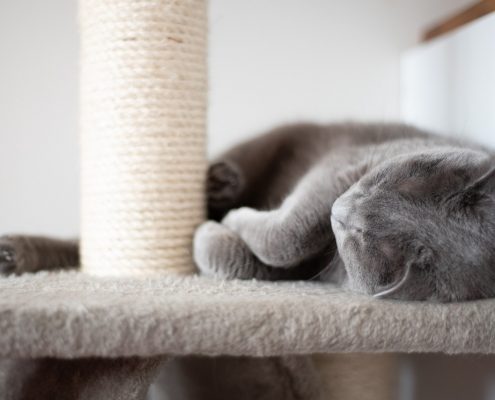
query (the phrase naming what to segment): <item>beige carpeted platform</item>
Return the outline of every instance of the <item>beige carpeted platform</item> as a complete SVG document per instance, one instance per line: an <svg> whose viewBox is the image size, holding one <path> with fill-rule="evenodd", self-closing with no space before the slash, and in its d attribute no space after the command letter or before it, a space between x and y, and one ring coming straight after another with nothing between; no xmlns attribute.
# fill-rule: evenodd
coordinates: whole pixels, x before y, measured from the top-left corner
<svg viewBox="0 0 495 400"><path fill-rule="evenodd" d="M248 281L218 281L195 276L107 279L90 277L76 272L52 274L45 273L0 279L0 357L28 357L55 356L63 358L94 356L146 356L164 354L252 355L257 356L337 352L402 352L495 353L495 300L453 304L404 303L374 299L344 292L329 285L318 283L279 283Z"/></svg>

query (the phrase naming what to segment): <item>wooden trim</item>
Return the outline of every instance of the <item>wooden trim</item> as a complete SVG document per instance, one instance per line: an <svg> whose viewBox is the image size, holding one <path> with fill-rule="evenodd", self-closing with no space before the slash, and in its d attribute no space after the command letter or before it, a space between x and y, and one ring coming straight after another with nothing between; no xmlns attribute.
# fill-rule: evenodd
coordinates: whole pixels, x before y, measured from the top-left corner
<svg viewBox="0 0 495 400"><path fill-rule="evenodd" d="M495 0L482 0L456 14L434 26L427 30L423 36L423 41L427 41L449 32L490 13L495 11Z"/></svg>

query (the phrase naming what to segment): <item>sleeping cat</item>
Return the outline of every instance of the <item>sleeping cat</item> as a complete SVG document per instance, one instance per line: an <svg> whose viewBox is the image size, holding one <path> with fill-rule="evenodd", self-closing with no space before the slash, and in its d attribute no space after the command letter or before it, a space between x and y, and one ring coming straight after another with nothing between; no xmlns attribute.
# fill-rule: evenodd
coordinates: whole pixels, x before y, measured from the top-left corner
<svg viewBox="0 0 495 400"><path fill-rule="evenodd" d="M210 220L199 227L194 237L194 258L202 274L227 278L280 280L285 279L315 279L335 282L351 290L379 297L412 300L457 301L495 296L495 159L492 153L479 146L432 135L405 125L376 125L344 124L328 125L300 124L282 127L233 148L212 163L208 173L208 207ZM77 264L77 243L43 238L13 236L0 239L0 269L7 273L19 273L56 267L62 268Z"/></svg>

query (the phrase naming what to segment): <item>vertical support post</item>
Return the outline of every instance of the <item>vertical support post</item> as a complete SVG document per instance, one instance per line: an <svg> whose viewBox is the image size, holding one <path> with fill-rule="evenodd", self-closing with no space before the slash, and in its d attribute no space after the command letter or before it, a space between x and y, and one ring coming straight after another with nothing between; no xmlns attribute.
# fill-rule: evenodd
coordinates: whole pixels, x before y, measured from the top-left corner
<svg viewBox="0 0 495 400"><path fill-rule="evenodd" d="M194 228L204 219L204 177L206 166L205 143L207 88L207 0L79 0L82 56L81 96L82 200L81 233L81 254L83 271L98 275L138 275L162 271L189 272L193 270L191 247Z"/></svg>

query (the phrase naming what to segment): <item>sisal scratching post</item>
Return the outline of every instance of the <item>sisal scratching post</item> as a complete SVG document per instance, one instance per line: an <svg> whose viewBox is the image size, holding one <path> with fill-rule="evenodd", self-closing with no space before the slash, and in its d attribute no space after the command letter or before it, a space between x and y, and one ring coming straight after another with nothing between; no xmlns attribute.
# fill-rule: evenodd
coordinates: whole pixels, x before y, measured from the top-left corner
<svg viewBox="0 0 495 400"><path fill-rule="evenodd" d="M80 0L80 14L82 57L81 98L82 152L82 212L81 253L83 271L99 275L141 275L160 271L189 272L193 270L191 244L194 230L204 217L205 136L207 73L206 65L207 23L205 0Z"/></svg>

